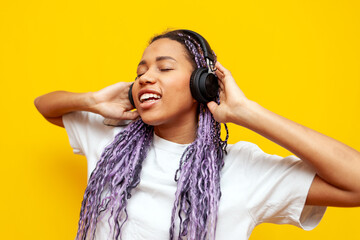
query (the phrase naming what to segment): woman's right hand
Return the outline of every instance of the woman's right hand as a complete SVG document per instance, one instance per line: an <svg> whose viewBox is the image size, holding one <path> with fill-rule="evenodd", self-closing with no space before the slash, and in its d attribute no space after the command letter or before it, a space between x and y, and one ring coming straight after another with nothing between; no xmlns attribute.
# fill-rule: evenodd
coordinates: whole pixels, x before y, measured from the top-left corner
<svg viewBox="0 0 360 240"><path fill-rule="evenodd" d="M92 94L93 102L91 107L91 111L99 114L106 118L121 120L132 120L136 119L139 115L137 111L130 111L134 108L130 102L128 98L128 93L131 83L127 82L119 82L104 88Z"/></svg>
<svg viewBox="0 0 360 240"><path fill-rule="evenodd" d="M50 122L59 126L64 127L62 120L62 115L75 111L90 111L101 115L106 118L121 120L135 120L140 115L135 111L131 111L133 108L128 98L128 93L131 83L124 82L120 82L95 92L76 93L64 91L56 91L45 94L36 98L34 103L39 112Z"/></svg>

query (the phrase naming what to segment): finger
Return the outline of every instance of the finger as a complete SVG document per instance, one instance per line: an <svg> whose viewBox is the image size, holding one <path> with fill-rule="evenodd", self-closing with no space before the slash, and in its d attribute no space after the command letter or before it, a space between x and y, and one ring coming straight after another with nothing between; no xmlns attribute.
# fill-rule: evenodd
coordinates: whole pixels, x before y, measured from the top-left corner
<svg viewBox="0 0 360 240"><path fill-rule="evenodd" d="M222 70L220 68L219 62L216 62L215 65L215 69L216 67L215 73L218 75L223 76L224 74Z"/></svg>
<svg viewBox="0 0 360 240"><path fill-rule="evenodd" d="M217 103L216 103L213 101L209 102L208 101L207 106L208 108L213 115L214 113L215 112L217 107L218 107Z"/></svg>
<svg viewBox="0 0 360 240"><path fill-rule="evenodd" d="M219 80L218 82L220 90L223 91L225 90L225 86L223 82L224 81Z"/></svg>
<svg viewBox="0 0 360 240"><path fill-rule="evenodd" d="M215 66L218 72L222 74L223 76L224 74L224 68L221 64L221 63L217 61L215 64Z"/></svg>
<svg viewBox="0 0 360 240"><path fill-rule="evenodd" d="M124 105L126 104L126 107L124 109L125 111L129 111L129 112L134 109L136 108L131 104L129 100L127 99L125 104Z"/></svg>
<svg viewBox="0 0 360 240"><path fill-rule="evenodd" d="M223 67L218 60L215 64L215 66L218 71L222 72Z"/></svg>
<svg viewBox="0 0 360 240"><path fill-rule="evenodd" d="M221 62L216 62L215 66L220 72L226 76L227 75L231 75L230 71L228 70L219 63Z"/></svg>
<svg viewBox="0 0 360 240"><path fill-rule="evenodd" d="M124 112L121 118L124 119L128 120L132 120L136 119L139 115L140 114L136 111L127 111L129 112Z"/></svg>
<svg viewBox="0 0 360 240"><path fill-rule="evenodd" d="M225 75L221 72L220 71L218 68L215 72L215 73L219 79L223 79Z"/></svg>

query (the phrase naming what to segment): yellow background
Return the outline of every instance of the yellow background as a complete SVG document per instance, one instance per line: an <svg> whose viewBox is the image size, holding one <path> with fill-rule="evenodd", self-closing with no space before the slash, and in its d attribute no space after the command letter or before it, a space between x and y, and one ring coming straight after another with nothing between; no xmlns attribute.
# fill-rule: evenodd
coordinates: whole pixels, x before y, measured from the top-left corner
<svg viewBox="0 0 360 240"><path fill-rule="evenodd" d="M74 239L76 232L81 200L86 184L86 161L83 157L72 154L65 131L46 122L33 106L34 97L56 90L65 90L78 92L95 91L118 81L132 81L135 77L136 66L150 37L169 28L188 28L199 32L208 40L218 56L219 61L230 70L247 97L275 112L335 138L359 150L360 118L360 7L358 1L335 0L309 1L236 1L198 1L194 0L172 1L117 1L23 0L0 0L0 16L1 146L2 154L0 172L1 194L1 210L0 225L1 239ZM315 230L308 232L290 226L262 225L256 228L250 239L360 239L360 208L344 209L329 208L323 220ZM264 151L285 156L289 153L267 140L243 128L230 125L231 143L241 140L256 142Z"/></svg>

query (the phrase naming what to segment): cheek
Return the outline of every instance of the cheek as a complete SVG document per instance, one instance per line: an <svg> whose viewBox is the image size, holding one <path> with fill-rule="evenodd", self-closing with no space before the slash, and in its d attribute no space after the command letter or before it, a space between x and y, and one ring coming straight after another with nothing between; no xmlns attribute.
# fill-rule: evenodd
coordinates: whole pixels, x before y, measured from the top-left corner
<svg viewBox="0 0 360 240"><path fill-rule="evenodd" d="M175 87L176 91L177 91L182 94L180 95L191 97L190 84L190 75L187 77L183 77L179 79L177 79L177 83Z"/></svg>

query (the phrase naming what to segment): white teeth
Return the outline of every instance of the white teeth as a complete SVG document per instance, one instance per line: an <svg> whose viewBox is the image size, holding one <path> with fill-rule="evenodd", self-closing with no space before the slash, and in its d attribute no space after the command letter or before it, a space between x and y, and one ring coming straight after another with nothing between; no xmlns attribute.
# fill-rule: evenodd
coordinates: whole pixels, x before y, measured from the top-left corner
<svg viewBox="0 0 360 240"><path fill-rule="evenodd" d="M156 94L149 93L145 93L141 95L140 98L140 102L143 102L150 99L160 99L161 97L160 95Z"/></svg>

